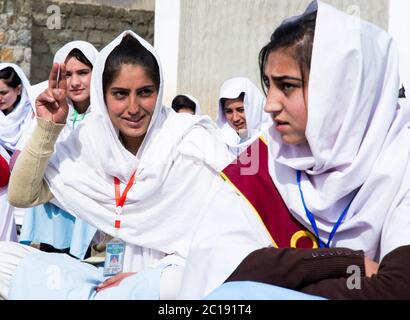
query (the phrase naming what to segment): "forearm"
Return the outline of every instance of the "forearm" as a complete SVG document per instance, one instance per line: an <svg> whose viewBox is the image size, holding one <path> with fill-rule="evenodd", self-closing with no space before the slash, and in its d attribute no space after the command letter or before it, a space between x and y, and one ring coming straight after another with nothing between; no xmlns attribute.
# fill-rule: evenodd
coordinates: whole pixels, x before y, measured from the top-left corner
<svg viewBox="0 0 410 320"><path fill-rule="evenodd" d="M364 274L352 274L348 277L337 279L330 279L321 281L315 284L310 285L302 289L303 292L310 294L317 295L331 299L410 299L410 246L402 246L387 254L380 264L377 275L370 277L365 277Z"/></svg>
<svg viewBox="0 0 410 320"><path fill-rule="evenodd" d="M11 174L8 193L9 201L13 206L20 207L32 207L49 201L53 197L44 178L45 171L47 167L48 161L54 151L54 146L59 134L65 125L61 124L56 124L52 122L39 119L37 126L17 160Z"/></svg>
<svg viewBox="0 0 410 320"><path fill-rule="evenodd" d="M310 284L318 282L324 279L346 277L347 275L347 268L351 265L357 265L364 273L364 255L362 251L354 251L349 249L343 248L304 249L286 248L282 249L272 248L264 248L253 252L247 257L243 261L228 279L227 281L256 281L298 290Z"/></svg>

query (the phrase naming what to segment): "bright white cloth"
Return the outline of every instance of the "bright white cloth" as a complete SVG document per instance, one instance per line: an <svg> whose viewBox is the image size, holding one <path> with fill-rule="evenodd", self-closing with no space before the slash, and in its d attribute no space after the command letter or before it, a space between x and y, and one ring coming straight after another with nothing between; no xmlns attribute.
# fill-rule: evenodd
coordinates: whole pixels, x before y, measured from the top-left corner
<svg viewBox="0 0 410 320"><path fill-rule="evenodd" d="M7 194L8 186L0 187L0 241L17 241L16 227L13 210L14 208L9 203L7 198ZM0 155L9 163L10 157L6 150L0 145Z"/></svg>
<svg viewBox="0 0 410 320"><path fill-rule="evenodd" d="M26 76L20 67L11 63L0 63L0 70L10 67L13 68L21 80L22 84L22 94L19 102L12 112L5 116L3 112L0 112L0 145L6 149L13 152L14 151L25 129L29 124L34 115L34 105L31 104L32 96L31 86Z"/></svg>
<svg viewBox="0 0 410 320"><path fill-rule="evenodd" d="M220 90L218 101L218 112L216 121L217 125L220 129L222 137L224 141L232 153L236 156L250 145L254 140L260 136L262 126L265 122L271 124L272 122L271 118L268 113L264 112L265 98L257 87L249 80L243 77L237 77L226 80L223 84ZM239 97L244 92L244 107L246 120L247 130L241 138L237 133L228 123L225 116L221 99L235 99Z"/></svg>
<svg viewBox="0 0 410 320"><path fill-rule="evenodd" d="M272 127L265 134L269 150L269 172L283 199L294 217L313 232L303 206L296 179L297 170L303 171L301 185L307 206L315 217L321 239L326 243L334 225L348 204L353 199L348 212L333 239L331 246L365 250L366 256L379 261L394 248L410 244L410 168L409 164L410 148L410 107L405 99L398 100L399 83L397 50L393 40L387 33L370 23L358 20L354 27L348 27L352 17L324 3L313 1L304 14L318 9L308 89L308 117L306 133L308 144L300 145L284 145L278 132ZM193 299L205 296L224 281L252 250L270 245L265 232L261 231L259 240L250 225L239 209L232 208L221 215L217 208L210 207L196 231L182 286L181 297ZM220 191L226 202L231 203L229 193ZM328 75L332 75L332 81L326 81ZM285 20L292 21L298 17Z"/></svg>
<svg viewBox="0 0 410 320"><path fill-rule="evenodd" d="M94 65L91 89L91 115L84 120L84 124L65 140L57 143L55 152L46 171L46 179L60 207L72 214L80 217L104 232L115 236L114 222L115 216L114 177L119 177L122 191L136 169L136 178L134 186L130 190L124 207L119 235L127 244L124 271L139 271L145 267L157 262L167 255L176 255L186 258L192 227L197 218L198 211L207 202L207 193L215 183L217 171L228 155L223 144L214 139L213 134L217 129L208 116L203 117L170 113L167 118L162 102L163 85L161 72L161 83L155 109L145 138L136 156L124 148L118 137L118 130L114 128L109 118L104 100L102 88L102 75L107 57L120 42L125 34L131 34L149 51L155 56L160 67L160 62L152 46L131 31L126 31L116 38L101 51Z"/></svg>

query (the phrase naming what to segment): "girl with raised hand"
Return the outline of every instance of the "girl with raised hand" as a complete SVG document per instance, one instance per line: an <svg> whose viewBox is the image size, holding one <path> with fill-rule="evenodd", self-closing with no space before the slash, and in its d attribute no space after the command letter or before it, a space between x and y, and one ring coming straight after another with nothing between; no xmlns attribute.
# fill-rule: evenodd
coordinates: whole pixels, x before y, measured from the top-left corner
<svg viewBox="0 0 410 320"><path fill-rule="evenodd" d="M101 254L93 248L98 248L100 241L104 239L104 234L96 232L96 228L86 223L80 218L76 218L52 203L43 204L25 210L24 221L19 239L23 243L40 242L40 249L49 252L63 252L68 253L80 259L86 258L91 254ZM73 41L66 44L57 51L53 61L58 64L66 64L66 80L67 86L66 90L68 109L67 123L59 136L59 141L67 139L69 135L83 123L84 118L90 114L90 88L92 71L98 52L92 44L84 41ZM49 86L48 80L33 86L33 92L36 97ZM25 139L29 138L37 123L33 121L30 129L25 132ZM88 249L91 243L93 250ZM21 143L21 149L25 145Z"/></svg>
<svg viewBox="0 0 410 320"><path fill-rule="evenodd" d="M56 299L75 298L80 299L97 298L175 298L179 289L180 279L194 225L200 212L206 208L222 181L217 170L229 155L224 146L214 135L216 128L209 117L195 117L167 112L162 104L163 84L160 62L152 46L131 31L125 31L101 51L94 66L91 90L91 115L84 120L84 124L63 141L56 143L59 132L64 128L68 113L66 75L65 65L60 65L60 78L57 79L58 65L54 65L50 75L49 88L39 96L36 102L38 125L18 160L12 174L10 185L10 200L15 204L26 206L52 201L71 214L82 218L100 230L125 242L124 258L118 260L123 266L123 272L104 282L102 270L63 255L40 252L30 247L4 242L0 243L0 289L4 288L1 294L9 298L51 298ZM57 279L59 288L48 286L52 269L65 276ZM29 190L21 188L27 184L33 186Z"/></svg>

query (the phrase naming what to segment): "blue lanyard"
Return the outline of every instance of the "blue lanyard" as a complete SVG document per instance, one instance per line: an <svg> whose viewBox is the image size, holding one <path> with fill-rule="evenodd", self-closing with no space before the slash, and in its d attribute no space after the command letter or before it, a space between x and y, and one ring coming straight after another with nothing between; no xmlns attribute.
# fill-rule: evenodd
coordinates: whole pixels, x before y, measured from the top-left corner
<svg viewBox="0 0 410 320"><path fill-rule="evenodd" d="M307 217L309 220L312 226L316 236L319 242L320 248L326 247L327 248L329 247L332 240L336 232L343 220L349 209L354 197L352 199L344 210L335 224L329 236L329 238L327 244L324 244L322 240L320 239L318 230L314 216L312 212L307 208L302 190L301 185L301 175L302 173L299 169L297 172L297 181L302 201Z"/></svg>

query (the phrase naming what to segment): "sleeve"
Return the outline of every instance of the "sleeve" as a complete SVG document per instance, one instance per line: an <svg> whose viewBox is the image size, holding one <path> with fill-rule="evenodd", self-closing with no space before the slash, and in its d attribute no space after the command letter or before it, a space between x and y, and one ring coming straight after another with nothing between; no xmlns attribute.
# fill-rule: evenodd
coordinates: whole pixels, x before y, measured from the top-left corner
<svg viewBox="0 0 410 320"><path fill-rule="evenodd" d="M50 201L53 196L44 178L45 171L47 167L48 161L54 151L54 146L59 134L63 128L65 124L58 124L38 118L37 126L35 130L17 160L11 175L8 192L9 200L10 204L16 207L32 207Z"/></svg>
<svg viewBox="0 0 410 320"><path fill-rule="evenodd" d="M347 270L350 265L358 265L360 269L364 274L364 255L363 251L356 251L345 248L333 248L305 249L289 248L279 249L271 247L257 250L247 256L226 281L255 281L280 286L291 289L299 290L308 285L325 279L347 277Z"/></svg>
<svg viewBox="0 0 410 320"><path fill-rule="evenodd" d="M410 299L410 246L402 246L394 250L385 256L381 262L379 268L377 275L373 275L372 277L368 277L352 274L350 278L344 278L324 280L301 289L304 293L322 296L331 299L406 299ZM356 279L352 278L356 276Z"/></svg>
<svg viewBox="0 0 410 320"><path fill-rule="evenodd" d="M6 160L0 154L0 187L3 187L7 185L8 184L10 175L9 166Z"/></svg>

